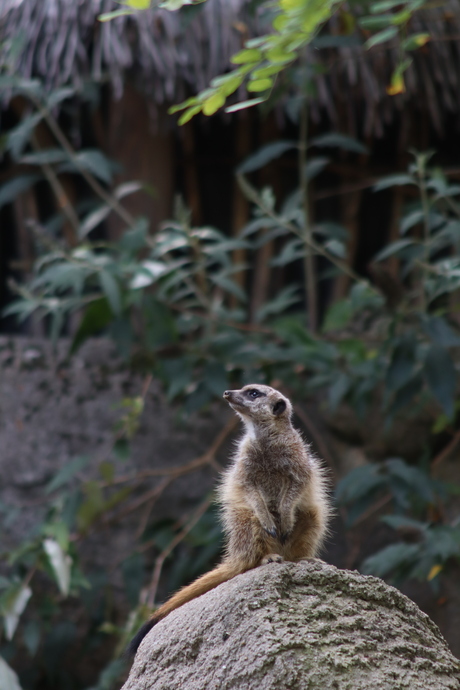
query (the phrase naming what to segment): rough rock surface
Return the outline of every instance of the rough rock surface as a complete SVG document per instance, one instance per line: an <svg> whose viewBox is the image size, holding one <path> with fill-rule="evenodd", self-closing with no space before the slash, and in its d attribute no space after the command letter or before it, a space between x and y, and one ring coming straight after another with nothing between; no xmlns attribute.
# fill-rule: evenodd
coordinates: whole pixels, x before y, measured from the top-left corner
<svg viewBox="0 0 460 690"><path fill-rule="evenodd" d="M122 690L298 690L302 689L367 690L458 690L460 686L460 663L450 652L436 625L409 599L379 579L337 569L320 561L306 561L301 563L272 564L255 569L237 577L178 609L152 629L141 645L129 677Z"/></svg>
<svg viewBox="0 0 460 690"><path fill-rule="evenodd" d="M49 497L42 491L51 478L75 456L86 455L90 458L89 465L79 474L87 480L99 476L99 464L113 444L115 424L126 411L119 405L124 398L138 396L143 388L145 377L131 371L120 361L111 342L104 339L89 340L72 358L67 357L71 341L63 339L58 341L55 354L50 342L43 339L0 336L0 519L7 514L2 535L2 547L13 548L35 527L47 509ZM205 452L231 413L224 404L213 405L207 413L180 419L174 407L167 403L158 382L153 381L147 395L139 429L131 443L132 452L128 461L117 461L116 472L122 474L139 472L147 469L170 468L186 464ZM175 518L190 511L215 484L216 471L209 467L203 467L174 481L165 491L152 512L153 519ZM85 553L92 568L104 569L132 552L133 530L137 529L139 515L137 511L111 531L111 540L101 533L88 540ZM158 485L159 478L151 478L138 492ZM112 580L123 588L120 568L116 568ZM219 460L225 462L228 446L220 451Z"/></svg>

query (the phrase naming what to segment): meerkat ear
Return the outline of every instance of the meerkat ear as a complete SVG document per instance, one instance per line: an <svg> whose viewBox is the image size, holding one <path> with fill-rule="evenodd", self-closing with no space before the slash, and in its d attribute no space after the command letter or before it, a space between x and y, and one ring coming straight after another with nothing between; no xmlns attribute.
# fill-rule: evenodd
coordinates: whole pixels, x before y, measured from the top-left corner
<svg viewBox="0 0 460 690"><path fill-rule="evenodd" d="M277 416L281 415L285 410L286 408L286 403L284 400L280 399L274 405L272 409L274 415Z"/></svg>

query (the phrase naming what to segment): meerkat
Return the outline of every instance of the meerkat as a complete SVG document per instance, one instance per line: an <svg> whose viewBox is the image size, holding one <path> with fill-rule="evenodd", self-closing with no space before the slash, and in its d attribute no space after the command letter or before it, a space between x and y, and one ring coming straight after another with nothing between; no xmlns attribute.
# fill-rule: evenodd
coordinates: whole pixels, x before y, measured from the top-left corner
<svg viewBox="0 0 460 690"><path fill-rule="evenodd" d="M291 422L292 408L290 401L278 391L266 385L250 384L239 390L224 391L223 397L243 421L245 432L240 440L232 463L224 473L218 492L226 544L223 561L215 568L180 590L158 609L133 638L128 651L134 655L145 636L156 623L182 605L241 573L270 562L298 561L316 556L327 534L328 522L331 512L324 470Z"/></svg>

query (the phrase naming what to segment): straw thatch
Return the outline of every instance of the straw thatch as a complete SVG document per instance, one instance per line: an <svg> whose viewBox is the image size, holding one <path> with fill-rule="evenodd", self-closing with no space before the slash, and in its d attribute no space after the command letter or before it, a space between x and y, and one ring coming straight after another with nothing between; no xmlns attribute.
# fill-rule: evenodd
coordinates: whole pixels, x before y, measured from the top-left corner
<svg viewBox="0 0 460 690"><path fill-rule="evenodd" d="M228 67L230 56L242 47L242 35L235 27L246 0L213 0L190 10L193 16L164 10L149 10L102 23L97 20L99 14L121 8L112 0L0 0L0 43L6 41L4 49L8 48L9 39L19 36L24 41L14 70L25 78L40 77L48 88L66 84L80 85L89 78L99 81L108 78L111 82L117 97L121 95L124 79L128 70L136 69L141 81L157 104L183 97L185 83L195 90L204 89L211 78Z"/></svg>
<svg viewBox="0 0 460 690"><path fill-rule="evenodd" d="M244 37L265 30L249 12L249 0L209 0L186 13L152 10L102 24L97 21L98 14L120 7L112 0L0 0L0 50L6 51L13 37L22 36L23 44L14 66L14 71L27 78L39 76L49 88L69 83L79 85L89 78L110 81L117 97L121 94L126 74L136 75L155 104L180 101L189 90L194 93L206 87L212 77L228 69L230 56L240 48ZM313 115L317 120L325 111L334 123L347 121L347 129L357 128L367 134L382 135L384 126L410 102L415 108L426 111L436 130L442 131L445 114L460 112L460 6L458 0L449 0L440 6L418 13L411 22L410 33L429 31L433 40L414 56L414 65L407 71L405 95L389 97L385 91L398 58L397 47L377 46L367 53L359 46L318 50L310 48L310 59L332 63L332 70L317 79L317 96L313 106ZM331 22L331 33L340 33L339 19ZM355 37L365 39L360 29L355 29Z"/></svg>

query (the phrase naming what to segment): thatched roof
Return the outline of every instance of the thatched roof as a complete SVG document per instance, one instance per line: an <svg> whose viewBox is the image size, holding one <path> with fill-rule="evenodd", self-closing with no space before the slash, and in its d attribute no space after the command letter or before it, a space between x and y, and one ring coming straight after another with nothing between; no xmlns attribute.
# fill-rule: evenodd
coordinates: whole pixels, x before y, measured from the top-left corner
<svg viewBox="0 0 460 690"><path fill-rule="evenodd" d="M358 123L362 126L366 135L382 136L384 125L392 121L396 113L408 114L407 109L408 103L414 111L425 111L436 130L441 134L446 113L460 113L460 4L458 0L447 0L415 14L409 26L409 34L427 33L431 36L430 40L422 49L412 52L413 62L405 74L406 93L396 96L388 96L386 89L394 69L398 63L399 49L397 43L378 45L367 51L359 47L345 47L332 51L324 59L333 65L326 76L318 81L318 104L325 109L334 121L338 116L337 108L339 103L348 111L347 118L351 126ZM339 21L336 17L331 31L339 30Z"/></svg>
<svg viewBox="0 0 460 690"><path fill-rule="evenodd" d="M40 77L49 88L68 84L79 85L90 77L98 81L108 77L112 83L117 97L121 94L126 71L136 67L140 78L156 103L175 100L184 96L183 84L189 84L194 91L206 88L210 79L228 68L230 56L242 47L242 35L234 25L241 20L242 9L248 0L214 0L190 9L188 14L163 10L149 10L103 23L96 20L99 14L121 8L112 0L0 0L0 44L16 36L23 36L24 42L14 71L26 78Z"/></svg>
<svg viewBox="0 0 460 690"><path fill-rule="evenodd" d="M211 78L228 69L230 56L240 48L247 31L251 34L264 30L248 12L249 0L209 0L186 13L152 10L102 24L96 20L99 14L120 7L112 0L0 0L0 57L12 37L22 35L25 41L18 56L14 71L25 77L39 76L49 88L70 83L79 85L90 77L97 80L110 79L117 97L121 94L126 73L136 74L156 104L181 101L188 89L193 93L205 88ZM411 107L428 112L432 124L441 132L445 112L460 113L460 2L449 0L440 6L419 13L412 19L410 33L429 32L433 38L423 49L414 54L414 62L406 74L406 93L395 97L387 96L386 87L398 58L397 47L378 46L367 52L362 47L344 44L340 48L310 49L311 59L332 63L332 69L318 80L318 91L312 114L318 119L326 112L332 121L350 129L354 125L368 135L382 135L385 122L389 122L411 102ZM330 27L332 33L340 33L339 18L334 18ZM363 40L365 36L357 28L355 38Z"/></svg>

